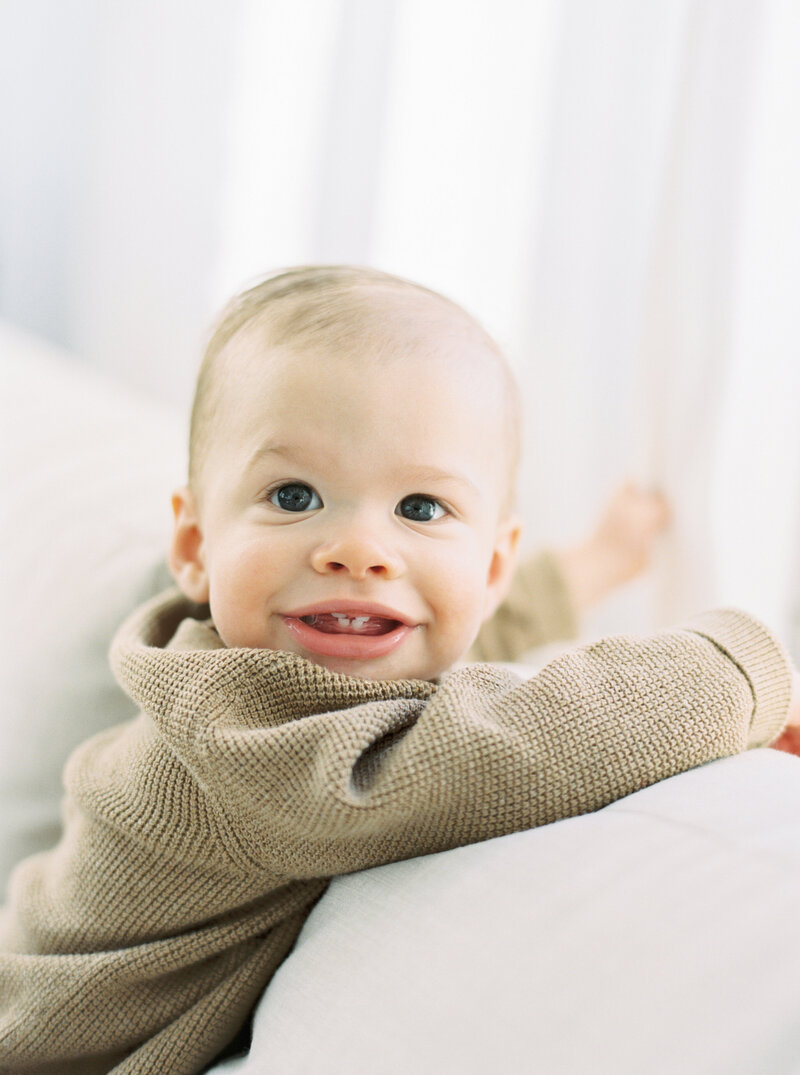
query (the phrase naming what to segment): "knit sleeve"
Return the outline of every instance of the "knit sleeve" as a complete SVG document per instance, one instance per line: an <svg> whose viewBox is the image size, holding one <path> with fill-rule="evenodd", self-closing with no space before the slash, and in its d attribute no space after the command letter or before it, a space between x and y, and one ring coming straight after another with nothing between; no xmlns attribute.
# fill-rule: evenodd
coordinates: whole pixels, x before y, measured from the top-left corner
<svg viewBox="0 0 800 1075"><path fill-rule="evenodd" d="M245 852L256 866L284 872L287 878L328 876L480 840L587 812L683 770L769 742L780 733L788 710L791 682L788 662L780 645L759 622L734 611L717 613L685 627L644 638L615 636L560 656L526 683L490 665L472 665L451 674L429 699L408 698L362 703L342 712L316 714L294 723L230 734L221 723L203 733L192 749L197 760L202 742L203 763L197 778L213 788L233 830L248 834Z"/></svg>
<svg viewBox="0 0 800 1075"><path fill-rule="evenodd" d="M533 649L551 642L574 638L578 631L577 614L564 577L554 553L544 550L522 562L514 574L507 598L483 626L467 657L468 661L516 661Z"/></svg>

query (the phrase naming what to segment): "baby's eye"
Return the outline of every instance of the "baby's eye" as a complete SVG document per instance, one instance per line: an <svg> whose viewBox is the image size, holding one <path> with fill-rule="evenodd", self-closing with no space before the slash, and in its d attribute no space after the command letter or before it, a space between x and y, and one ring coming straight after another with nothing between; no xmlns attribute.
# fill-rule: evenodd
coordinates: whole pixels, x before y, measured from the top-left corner
<svg viewBox="0 0 800 1075"><path fill-rule="evenodd" d="M269 502L286 511L298 513L315 510L323 506L320 498L313 488L302 483L291 482L283 485L272 491L267 498Z"/></svg>
<svg viewBox="0 0 800 1075"><path fill-rule="evenodd" d="M412 494L400 501L395 510L396 514L415 522L424 522L435 521L447 514L446 509L436 500L430 497L419 494Z"/></svg>

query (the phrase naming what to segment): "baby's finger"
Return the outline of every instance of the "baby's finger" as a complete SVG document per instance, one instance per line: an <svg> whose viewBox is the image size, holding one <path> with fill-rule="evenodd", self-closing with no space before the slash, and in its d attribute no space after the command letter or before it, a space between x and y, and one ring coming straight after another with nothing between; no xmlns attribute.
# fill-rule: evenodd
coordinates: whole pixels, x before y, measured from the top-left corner
<svg viewBox="0 0 800 1075"><path fill-rule="evenodd" d="M797 755L800 755L800 730L796 727L788 727L781 735L780 737L771 744L772 748L785 752Z"/></svg>

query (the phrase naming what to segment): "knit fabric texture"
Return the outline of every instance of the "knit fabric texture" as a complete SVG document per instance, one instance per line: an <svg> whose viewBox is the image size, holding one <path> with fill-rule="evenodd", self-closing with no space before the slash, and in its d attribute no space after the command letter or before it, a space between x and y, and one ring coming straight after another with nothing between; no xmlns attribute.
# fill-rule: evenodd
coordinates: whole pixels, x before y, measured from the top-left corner
<svg viewBox="0 0 800 1075"><path fill-rule="evenodd" d="M147 604L126 621L112 645L112 663L120 682L143 710L138 718L89 740L72 757L66 770L65 834L56 849L23 862L13 875L10 901L0 917L0 1071L60 1075L199 1073L238 1032L332 876L475 842L587 812L690 767L772 741L783 728L790 698L790 667L781 645L759 622L738 611L713 612L651 637L615 636L563 654L528 681L487 664L468 665L435 682L372 681L338 675L288 652L226 648L200 611L173 589Z"/></svg>

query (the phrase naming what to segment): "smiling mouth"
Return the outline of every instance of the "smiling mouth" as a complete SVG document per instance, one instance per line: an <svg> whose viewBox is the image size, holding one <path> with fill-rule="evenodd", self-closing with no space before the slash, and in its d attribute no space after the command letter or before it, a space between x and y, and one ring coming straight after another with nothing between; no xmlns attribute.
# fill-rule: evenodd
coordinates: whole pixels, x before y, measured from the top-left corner
<svg viewBox="0 0 800 1075"><path fill-rule="evenodd" d="M354 634L362 636L376 636L388 634L401 625L400 621L385 617L365 614L355 615L334 612L306 615L298 618L313 629L326 634Z"/></svg>
<svg viewBox="0 0 800 1075"><path fill-rule="evenodd" d="M400 620L355 609L347 612L322 612L299 615L283 615L284 623L288 633L304 654L348 660L363 661L386 656L400 647L416 628Z"/></svg>

